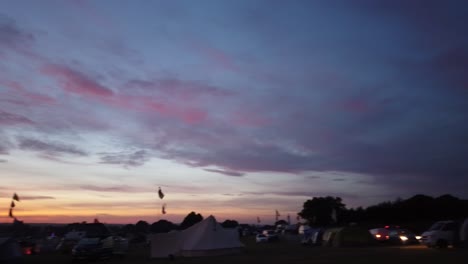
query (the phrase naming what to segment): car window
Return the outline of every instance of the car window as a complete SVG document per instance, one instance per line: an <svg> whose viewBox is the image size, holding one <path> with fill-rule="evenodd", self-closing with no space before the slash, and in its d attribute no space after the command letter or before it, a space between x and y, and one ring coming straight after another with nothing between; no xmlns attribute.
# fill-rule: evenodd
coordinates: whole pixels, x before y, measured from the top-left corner
<svg viewBox="0 0 468 264"><path fill-rule="evenodd" d="M448 231L455 230L456 228L456 227L455 223L447 223L443 228L442 230L444 231Z"/></svg>
<svg viewBox="0 0 468 264"><path fill-rule="evenodd" d="M89 238L85 239L81 239L78 244L81 245L87 245L98 244L99 242L99 238Z"/></svg>
<svg viewBox="0 0 468 264"><path fill-rule="evenodd" d="M436 223L434 224L430 227L429 231L440 230L444 224L442 223Z"/></svg>

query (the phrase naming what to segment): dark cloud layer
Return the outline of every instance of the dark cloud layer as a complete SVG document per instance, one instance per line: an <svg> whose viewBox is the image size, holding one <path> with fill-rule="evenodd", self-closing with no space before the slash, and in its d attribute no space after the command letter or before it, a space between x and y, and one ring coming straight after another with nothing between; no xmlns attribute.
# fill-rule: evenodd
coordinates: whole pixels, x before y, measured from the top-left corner
<svg viewBox="0 0 468 264"><path fill-rule="evenodd" d="M53 96L39 94L36 88L3 80L2 87L9 87L9 101L0 101L0 126L17 128L26 126L40 134L46 125L52 132L56 127L69 133L92 132L99 133L108 132L117 138L121 149L143 149L138 151L98 152L101 164L114 164L130 167L140 167L155 156L228 176L240 177L250 172L284 172L289 173L342 171L369 175L381 184L411 191L422 189L432 191L442 187L447 190L462 191L468 175L468 149L465 143L468 133L468 64L467 5L465 1L334 1L320 5L308 1L283 4L258 1L242 3L233 10L241 10L243 22L222 12L211 14L211 19L230 29L230 35L216 29L217 23L204 24L201 31L211 36L224 36L218 42L207 36L196 36L201 28L191 27L185 32L166 20L167 32L174 28L176 37L161 36L161 42L168 41L172 47L183 47L183 52L175 53L167 68L183 57L178 73L165 68L155 70L143 63L134 71L134 65L98 65L80 63L80 58L64 58L41 62L37 67L38 79L47 79ZM73 144L18 137L20 149L56 155L68 154L86 157L92 150L82 150ZM17 52L17 46L31 45L39 40L11 20L0 20L0 48ZM44 102L52 104L58 97L61 101L52 112L45 110ZM13 86L29 96L14 97ZM10 147L0 143L0 153L7 153ZM180 13L190 13L190 8L183 8ZM225 3L212 7L223 10ZM33 106L33 97L42 103ZM334 182L348 181L340 176ZM29 113L25 106L35 107ZM308 193L295 192L302 197Z"/></svg>
<svg viewBox="0 0 468 264"><path fill-rule="evenodd" d="M245 174L241 172L231 171L215 169L203 169L206 171L218 173L223 174L228 176L239 177L243 176Z"/></svg>
<svg viewBox="0 0 468 264"><path fill-rule="evenodd" d="M36 139L21 137L18 138L18 147L23 150L27 150L45 153L53 156L67 154L79 156L85 156L88 154L82 150L73 145L54 141L44 141Z"/></svg>
<svg viewBox="0 0 468 264"><path fill-rule="evenodd" d="M101 162L99 163L108 164L117 164L121 165L125 167L130 167L141 166L150 159L150 156L148 152L144 150L140 150L138 151L133 152L129 153L127 152L119 153L102 153L101 156Z"/></svg>

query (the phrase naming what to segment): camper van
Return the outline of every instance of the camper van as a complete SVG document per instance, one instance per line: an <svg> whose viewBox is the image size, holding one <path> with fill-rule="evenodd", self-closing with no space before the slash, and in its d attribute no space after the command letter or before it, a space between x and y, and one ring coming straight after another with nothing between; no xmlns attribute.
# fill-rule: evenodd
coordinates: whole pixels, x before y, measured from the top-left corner
<svg viewBox="0 0 468 264"><path fill-rule="evenodd" d="M435 223L426 231L421 235L421 243L429 247L434 247L445 248L451 245L455 245L459 239L458 234L459 230L458 223L454 221L440 221Z"/></svg>

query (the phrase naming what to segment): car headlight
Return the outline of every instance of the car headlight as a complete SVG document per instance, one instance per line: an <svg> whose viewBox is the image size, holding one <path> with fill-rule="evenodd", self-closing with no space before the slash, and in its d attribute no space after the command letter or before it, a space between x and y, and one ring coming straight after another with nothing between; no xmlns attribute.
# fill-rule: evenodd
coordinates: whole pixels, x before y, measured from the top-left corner
<svg viewBox="0 0 468 264"><path fill-rule="evenodd" d="M416 239L419 240L423 237L420 236L415 236Z"/></svg>
<svg viewBox="0 0 468 264"><path fill-rule="evenodd" d="M400 239L403 241L407 241L408 239L408 237L404 236L400 236Z"/></svg>

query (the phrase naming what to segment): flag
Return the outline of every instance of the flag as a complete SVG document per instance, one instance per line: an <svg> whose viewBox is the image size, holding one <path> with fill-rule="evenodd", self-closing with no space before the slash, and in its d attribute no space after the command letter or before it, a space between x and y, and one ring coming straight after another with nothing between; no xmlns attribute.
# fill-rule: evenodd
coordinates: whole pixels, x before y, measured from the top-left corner
<svg viewBox="0 0 468 264"><path fill-rule="evenodd" d="M165 211L166 204L163 204L162 209L162 214L166 214L166 209Z"/></svg>
<svg viewBox="0 0 468 264"><path fill-rule="evenodd" d="M15 192L12 199L17 201L21 201L20 200L18 196Z"/></svg>
<svg viewBox="0 0 468 264"><path fill-rule="evenodd" d="M160 199L163 199L164 197L164 195L160 187L159 186L158 194Z"/></svg>
<svg viewBox="0 0 468 264"><path fill-rule="evenodd" d="M12 210L14 209L10 208L9 213L9 217L13 218L13 214Z"/></svg>
<svg viewBox="0 0 468 264"><path fill-rule="evenodd" d="M277 211L279 210L276 210L276 217L279 217L280 215L281 214Z"/></svg>
<svg viewBox="0 0 468 264"><path fill-rule="evenodd" d="M11 207L10 205L11 208L15 207L15 204L13 200L11 203Z"/></svg>
<svg viewBox="0 0 468 264"><path fill-rule="evenodd" d="M261 223L261 221L259 217L257 217L257 223Z"/></svg>

